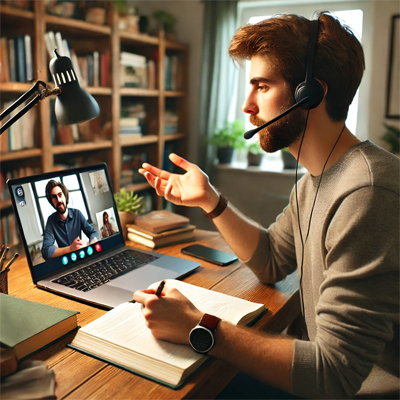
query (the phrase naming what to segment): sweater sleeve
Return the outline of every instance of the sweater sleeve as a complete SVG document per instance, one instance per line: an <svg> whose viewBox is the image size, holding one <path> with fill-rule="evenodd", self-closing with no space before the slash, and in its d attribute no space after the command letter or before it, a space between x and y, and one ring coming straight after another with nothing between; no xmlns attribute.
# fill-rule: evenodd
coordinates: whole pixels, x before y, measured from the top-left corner
<svg viewBox="0 0 400 400"><path fill-rule="evenodd" d="M252 256L249 260L240 260L248 266L261 282L271 284L279 281L283 279L288 275L296 270L297 266L293 232L293 218L295 218L290 207L288 205L277 218L276 222L267 229L260 227L259 241L256 249Z"/></svg>
<svg viewBox="0 0 400 400"><path fill-rule="evenodd" d="M325 246L325 265L324 280L319 289L320 296L316 309L316 336L313 342L295 340L292 373L292 390L295 395L308 398L337 398L354 397L387 344L393 337L394 324L399 324L399 195L381 187L364 187L352 193L337 205L333 205L326 229Z"/></svg>

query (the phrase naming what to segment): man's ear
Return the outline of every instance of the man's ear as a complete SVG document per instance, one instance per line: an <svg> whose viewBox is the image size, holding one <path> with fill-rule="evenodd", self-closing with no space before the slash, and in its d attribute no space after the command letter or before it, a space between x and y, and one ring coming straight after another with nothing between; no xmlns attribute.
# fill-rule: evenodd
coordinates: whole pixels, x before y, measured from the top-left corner
<svg viewBox="0 0 400 400"><path fill-rule="evenodd" d="M316 80L320 83L323 88L324 92L324 97L325 97L328 91L328 87L327 83L317 78L313 78Z"/></svg>

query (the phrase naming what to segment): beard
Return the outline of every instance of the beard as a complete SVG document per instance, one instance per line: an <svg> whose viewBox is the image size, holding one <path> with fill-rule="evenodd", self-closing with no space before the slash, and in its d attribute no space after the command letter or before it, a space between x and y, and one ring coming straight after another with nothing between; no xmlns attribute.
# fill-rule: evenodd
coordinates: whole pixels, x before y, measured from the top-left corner
<svg viewBox="0 0 400 400"><path fill-rule="evenodd" d="M66 211L66 205L62 202L60 202L58 203L56 208L58 213L60 214L64 214Z"/></svg>
<svg viewBox="0 0 400 400"><path fill-rule="evenodd" d="M304 110L297 108L284 117L267 127L258 132L260 146L265 152L272 153L289 146L299 140L305 128L306 118ZM250 114L249 120L253 125L260 126L267 122L261 118ZM288 104L279 111L278 115L292 106L292 104Z"/></svg>

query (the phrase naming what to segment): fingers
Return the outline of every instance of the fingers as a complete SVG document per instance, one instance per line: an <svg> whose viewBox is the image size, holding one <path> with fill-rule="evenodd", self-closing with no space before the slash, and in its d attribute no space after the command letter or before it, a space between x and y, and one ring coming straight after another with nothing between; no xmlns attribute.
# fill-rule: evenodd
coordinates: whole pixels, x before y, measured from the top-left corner
<svg viewBox="0 0 400 400"><path fill-rule="evenodd" d="M171 153L169 156L170 161L181 168L186 171L189 171L192 167L194 165L183 158L179 156L174 153Z"/></svg>
<svg viewBox="0 0 400 400"><path fill-rule="evenodd" d="M145 289L147 290L142 290L136 291L133 295L133 300L134 300L139 303L144 304L148 298L149 295L155 295L155 290L153 289Z"/></svg>
<svg viewBox="0 0 400 400"><path fill-rule="evenodd" d="M151 173L152 174L157 177L157 176L163 179L168 180L170 175L171 175L169 172L162 170L147 163L143 163L142 168L139 169L139 172L144 175L146 171Z"/></svg>

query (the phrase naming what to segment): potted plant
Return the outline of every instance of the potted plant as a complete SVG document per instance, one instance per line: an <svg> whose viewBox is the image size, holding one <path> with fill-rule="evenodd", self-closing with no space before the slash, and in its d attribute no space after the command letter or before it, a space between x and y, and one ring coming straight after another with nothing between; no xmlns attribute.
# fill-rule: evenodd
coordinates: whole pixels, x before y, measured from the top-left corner
<svg viewBox="0 0 400 400"><path fill-rule="evenodd" d="M143 198L139 196L132 191L127 191L123 186L119 192L114 194L114 198L116 203L123 233L125 241L127 237L127 230L126 225L134 222L136 216L143 213L143 204L142 202Z"/></svg>
<svg viewBox="0 0 400 400"><path fill-rule="evenodd" d="M263 155L262 150L260 146L258 141L252 143L247 147L248 151L247 155L248 165L251 166L260 166L262 161Z"/></svg>
<svg viewBox="0 0 400 400"><path fill-rule="evenodd" d="M282 149L281 150L281 156L283 161L284 167L284 169L295 169L296 167L297 160L296 159L290 152L288 148L287 147Z"/></svg>
<svg viewBox="0 0 400 400"><path fill-rule="evenodd" d="M118 13L118 28L121 30L127 30L131 31L135 33L139 33L139 11L138 7L133 4L132 0L115 0L113 4L116 8Z"/></svg>
<svg viewBox="0 0 400 400"><path fill-rule="evenodd" d="M155 11L152 15L159 25L159 29L162 27L165 33L166 38L170 40L175 40L175 25L177 21L177 19L171 14L167 12L162 10L157 10L159 11Z"/></svg>
<svg viewBox="0 0 400 400"><path fill-rule="evenodd" d="M236 120L232 122L226 122L223 128L215 131L213 136L210 141L217 149L217 155L218 159L221 164L229 164L232 160L233 154L235 149L241 149L245 147L245 142L243 138L244 128L244 123L240 120Z"/></svg>
<svg viewBox="0 0 400 400"><path fill-rule="evenodd" d="M389 146L392 153L398 155L400 154L400 129L397 127L392 126L385 123L384 125L386 129L386 130L383 136L382 135L382 140L386 142Z"/></svg>
<svg viewBox="0 0 400 400"><path fill-rule="evenodd" d="M85 21L97 25L103 25L106 23L107 9L108 5L106 0L87 0L86 3Z"/></svg>

